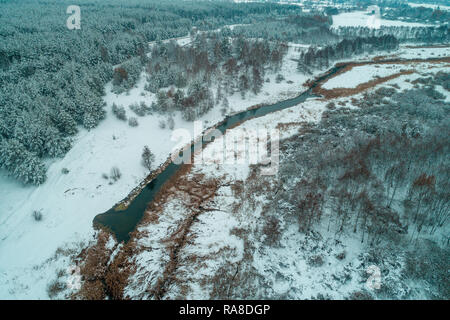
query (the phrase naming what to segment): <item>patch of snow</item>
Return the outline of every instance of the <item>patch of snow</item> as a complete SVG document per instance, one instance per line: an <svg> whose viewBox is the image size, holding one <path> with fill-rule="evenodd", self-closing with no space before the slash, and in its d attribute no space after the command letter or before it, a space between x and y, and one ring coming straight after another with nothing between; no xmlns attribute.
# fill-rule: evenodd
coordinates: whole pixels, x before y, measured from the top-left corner
<svg viewBox="0 0 450 320"><path fill-rule="evenodd" d="M330 90L336 88L354 88L360 84L376 79L378 77L385 77L399 72L404 69L411 69L411 67L407 67L400 65L368 65L355 67L349 71L332 78L326 82L323 86L324 89Z"/></svg>
<svg viewBox="0 0 450 320"><path fill-rule="evenodd" d="M332 16L333 20L332 28L347 27L357 27L359 26L364 27L368 27L369 18L372 17L365 11L355 11L351 12L347 12L341 13L337 15ZM393 20L380 19L380 26L400 26L415 27L419 27L428 26L425 24L408 22Z"/></svg>
<svg viewBox="0 0 450 320"><path fill-rule="evenodd" d="M404 79L414 80L420 76L420 74L432 73L436 73L439 71L447 71L446 63L430 64L432 63L417 63L413 64L377 64L360 66L352 68L351 70L328 80L323 86L323 88L329 90L337 88L354 88L360 84L373 80L379 77L386 77L400 72L406 70L413 70L419 73L410 75L402 76L400 82L404 83ZM380 85L392 84L396 83L396 78ZM411 83L409 87L412 87ZM404 85L402 89L405 89Z"/></svg>
<svg viewBox="0 0 450 320"><path fill-rule="evenodd" d="M399 49L398 53L395 54L400 58L409 59L422 59L433 58L446 57L450 57L450 46L444 47L431 47L429 48L417 46L417 44L402 44Z"/></svg>

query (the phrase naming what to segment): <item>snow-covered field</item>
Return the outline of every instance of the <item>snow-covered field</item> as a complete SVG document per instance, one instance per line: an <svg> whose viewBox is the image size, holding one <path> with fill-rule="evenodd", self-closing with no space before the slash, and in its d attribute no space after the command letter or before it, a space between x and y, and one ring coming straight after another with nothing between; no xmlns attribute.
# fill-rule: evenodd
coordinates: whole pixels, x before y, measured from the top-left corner
<svg viewBox="0 0 450 320"><path fill-rule="evenodd" d="M359 84L367 82L374 79L378 77L385 77L399 72L401 70L406 68L402 65L364 65L366 66L355 67L351 70L345 73L335 77L326 82L322 87L328 90L336 88L353 88L359 85Z"/></svg>
<svg viewBox="0 0 450 320"><path fill-rule="evenodd" d="M435 47L425 48L418 47L412 48L418 44L412 44L410 45L406 44L402 44L399 51L396 54L396 56L401 58L408 59L416 59L414 58L423 59L429 58L450 57L450 45L446 47Z"/></svg>
<svg viewBox="0 0 450 320"><path fill-rule="evenodd" d="M362 11L354 11L352 12L347 12L338 14L333 16L333 23L332 27L336 28L343 27L355 27L359 26L366 27L370 27L369 22L371 16L366 13L368 12ZM379 19L380 26L398 26L419 27L426 26L425 24L390 20L383 19Z"/></svg>
<svg viewBox="0 0 450 320"><path fill-rule="evenodd" d="M328 80L322 87L325 89L329 90L337 88L354 88L363 83L380 78L387 77L401 72L410 70L424 73L429 72L431 67L433 67L434 72L439 70L443 71L447 70L447 63L441 63L433 66L428 63L419 63L415 64L379 64L359 66L353 68L349 71Z"/></svg>

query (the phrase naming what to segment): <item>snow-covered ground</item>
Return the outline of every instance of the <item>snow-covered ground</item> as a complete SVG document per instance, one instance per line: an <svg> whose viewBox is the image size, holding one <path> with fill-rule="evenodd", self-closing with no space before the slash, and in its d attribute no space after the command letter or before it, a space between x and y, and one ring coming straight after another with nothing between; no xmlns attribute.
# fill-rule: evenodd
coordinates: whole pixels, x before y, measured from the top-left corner
<svg viewBox="0 0 450 320"><path fill-rule="evenodd" d="M252 190L251 169L247 163L237 163L232 165L204 163L197 154L192 171L186 176L206 181L213 179L222 183L213 199L204 206L212 209L203 212L195 218L186 236L190 240L177 252L177 266L171 279L175 279L163 297L165 299L194 299L227 298L217 294L217 288L229 286L234 290L232 297L258 298L289 299L337 299L365 297L371 289L367 285L373 265L373 254L367 246L361 242L358 234L350 233L337 237L326 217L311 235L301 234L295 224L286 217L278 216L282 233L278 245L269 245L265 242L268 236L261 231L267 218L264 207L271 202L270 196L274 191L264 192ZM170 246L168 242L192 211L185 205L183 193L175 193L165 202L158 205L162 211L158 213L156 221L150 219L138 226L139 235L135 240L137 254L130 258L136 270L130 277L124 293L126 297L141 299L150 298L149 292L164 276L165 267L170 259ZM238 127L227 131L224 138L239 130L251 130L280 128L280 139L292 137L303 127L302 123L319 121L326 104L318 99L310 99L302 104L245 122ZM382 269L382 288L387 288L400 298L408 298L415 284L407 284L401 279L406 257L390 248L376 267ZM411 81L430 72L446 70L445 66L424 63L415 66L419 73L399 77L381 85L397 85L402 89L414 87ZM222 139L216 139L206 147L201 155L203 159L217 159L217 152L223 144ZM347 97L333 100L339 106L355 108ZM243 189L236 192L230 184L242 182ZM268 179L268 185L276 188L276 179ZM371 74L364 72L369 77L360 81L368 82ZM361 99L363 94L358 94L354 98ZM265 184L259 181L254 184L260 186Z"/></svg>
<svg viewBox="0 0 450 320"><path fill-rule="evenodd" d="M359 66L352 68L351 70L330 79L322 87L325 89L329 90L337 88L354 88L363 83L380 78L387 77L401 72L410 70L425 73L430 71L432 67L435 72L439 70L443 71L447 71L447 63L443 63L432 65L428 63L417 63L415 64L378 64Z"/></svg>
<svg viewBox="0 0 450 320"><path fill-rule="evenodd" d="M252 189L251 170L248 163L237 163L231 166L224 164L207 164L197 155L188 177L196 176L205 181L215 179L223 183L212 200L205 206L213 209L203 212L197 216L187 235L189 241L177 254L178 260L172 283L164 298L210 299L215 297L217 287L233 283L234 297L246 294L245 298L302 299L338 299L364 297L371 289L367 285L373 265L370 248L361 242L358 234L350 233L337 237L326 217L310 236L300 233L296 224L282 216L277 215L282 233L277 246L265 244L268 235L261 232L266 218L264 207L271 202L270 196L273 192L256 192ZM163 206L157 220L141 224L138 228L140 232L136 241L138 254L131 258L136 267L136 272L132 274L124 295L133 298L150 298L148 291L163 277L164 267L168 262L170 248L163 239L169 239L190 211L184 206L181 195L174 194ZM238 127L227 131L224 138L239 130L269 130L280 126L280 140L294 136L305 122L318 122L326 104L318 99L309 99L302 104L247 121ZM389 248L378 266L383 274L382 285L398 297L408 297L415 284L407 284L401 279L406 257ZM422 63L413 66L418 73L401 76L376 87L394 85L402 89L409 89L414 86L411 81L428 74L447 70L444 65ZM374 66L357 67L340 77L351 79L356 72L366 76L357 79L367 83L377 72ZM202 159L217 159L217 150L221 150L223 142L221 137L210 144L203 150ZM333 100L339 106L355 108L347 97ZM243 182L243 190L235 192L227 182L238 183ZM389 65L382 65L381 77L390 73ZM398 70L405 65L392 65L394 73ZM271 181L269 185L276 188L276 178ZM362 100L362 93L353 97ZM247 287L239 292L241 283ZM255 185L267 185L260 180ZM447 101L450 95L447 90ZM359 82L352 83L355 87Z"/></svg>
<svg viewBox="0 0 450 320"><path fill-rule="evenodd" d="M416 59L414 58L423 59L429 58L450 57L450 45L443 47L431 47L427 48L418 46L420 47L413 48L418 44L402 44L399 51L396 54L396 56L401 58L408 59Z"/></svg>
<svg viewBox="0 0 450 320"><path fill-rule="evenodd" d="M336 88L353 88L357 86L362 83L370 81L378 77L385 77L399 72L401 70L406 68L402 65L365 65L363 66L355 67L351 70L335 77L326 82L322 87L328 90Z"/></svg>
<svg viewBox="0 0 450 320"><path fill-rule="evenodd" d="M332 28L347 27L355 27L359 26L366 27L372 27L369 22L371 16L366 13L368 12L362 11L355 11L351 12L347 12L338 14L333 16L333 23ZM379 19L380 26L398 26L419 27L426 26L425 24L408 22L393 20Z"/></svg>
<svg viewBox="0 0 450 320"><path fill-rule="evenodd" d="M266 244L268 233L262 232L267 216L265 205L271 203L270 194L274 191L260 192L253 191L251 185L267 185L261 181L249 180L251 171L247 163L236 164L231 167L224 165L206 165L197 158L188 177L197 176L204 180L215 179L223 182L216 195L206 206L214 209L203 212L197 216L187 235L190 241L177 252L177 267L172 276L173 281L163 299L195 299L228 298L224 296L217 296L217 288L229 285L234 291L231 297L286 299L341 299L370 290L366 285L370 276L368 269L370 265L370 249L360 241L358 234L348 233L337 238L334 230L325 218L315 231L308 235L299 232L298 227L289 218L278 215L281 237L276 245ZM136 299L152 298L148 293L163 276L164 266L168 263L170 248L166 242L182 223L190 213L177 193L163 205L157 220L142 224L138 228L140 235L136 240L138 254L131 258L137 272L132 273L125 291L125 296ZM235 129L229 130L225 136L239 130L274 129L278 124L298 123L288 130L280 129L280 139L292 137L302 126L301 122L318 122L324 109L324 103L317 99L310 99L302 104L255 119L247 121ZM393 287L398 297L406 296L409 291L400 280L405 257L390 253L390 266L379 265L383 273L383 286ZM215 158L215 152L223 143L218 139L204 148L203 158ZM227 182L237 183L242 182L243 190L235 192ZM268 178L268 184L276 189L277 179ZM346 99L336 99L336 104Z"/></svg>
<svg viewBox="0 0 450 320"><path fill-rule="evenodd" d="M112 103L125 106L128 116L136 116L128 107L132 103L144 101L148 105L156 99L154 95L144 91L145 77L143 76L134 88L128 93L117 95L111 92L111 83L106 87L107 117L98 127L90 131L81 130L74 139L73 147L62 159L52 160L49 164L47 181L39 187L23 186L0 172L0 299L48 299L47 288L49 282L55 279L55 274L62 269L64 273L70 262L65 253L69 250L77 251L93 239L95 234L92 227L92 221L96 214L106 211L128 194L148 174L140 162L141 153L144 145L148 145L156 156L154 168L166 160L176 143L170 139L172 131L168 129L161 129L158 123L167 118L156 114L144 117L138 117L139 127L133 127L115 118L111 111ZM278 84L274 81L276 75L268 75L270 82L264 84L262 91L258 96L249 93L244 101L238 93L228 98L231 113L244 110L251 106L263 103L267 104L293 97L305 89L301 85L309 78L295 71L297 63L293 59L298 57L297 46L291 46L280 71L286 80ZM269 115L263 118L248 121L243 125L256 126L254 125L273 126L282 121L314 121L318 119L324 104L316 100L311 100L304 104ZM217 106L201 118L206 128L220 121L223 117L220 112L221 107ZM122 179L113 183L101 176L109 173L113 166L117 166L122 171ZM184 128L193 133L193 124L182 120L181 114L174 114L175 128ZM43 216L42 221L35 221L32 216L33 210L42 210ZM297 126L284 131L283 137L296 132ZM69 169L68 175L60 173L63 168ZM246 176L246 168L241 172L243 180ZM370 56L362 56L357 59L366 59ZM209 219L215 219L219 216L215 215ZM230 226L234 225L227 220ZM180 41L188 41L184 38Z"/></svg>
<svg viewBox="0 0 450 320"><path fill-rule="evenodd" d="M0 270L0 298L47 298L46 288L49 281L53 278L57 269L66 269L68 261L63 259L46 263L60 247L79 247L80 242L87 242L93 237L92 220L99 213L106 211L123 198L148 174L139 161L144 146L148 145L155 155L155 167L164 162L176 145L176 141L171 141L172 130L159 128L159 121L167 118L157 115L138 117L139 126L134 128L115 118L111 111L112 103L125 106L128 116L137 116L127 107L133 103L144 101L149 105L155 100L155 96L144 91L145 77L144 75L130 92L117 95L111 92L111 83L106 87L107 117L98 127L90 131L81 130L74 139L73 147L62 159L52 160L48 168L48 180L40 187L24 186L0 172ZM244 101L238 93L228 98L231 113L244 110L254 105L263 103L267 104L293 97L305 89L301 85L309 78L291 70L296 70L296 62L290 59L298 57L296 48L292 47L286 57L281 72L286 80L278 84L275 81L275 74L269 75L270 83L265 83L261 93L257 96L249 93ZM223 117L220 111L220 106L217 106L200 119L206 128L220 121ZM102 174L109 174L113 166L119 167L123 177L112 185L109 180L103 178ZM174 114L175 128L184 128L193 133L193 123L182 120L180 113ZM43 218L39 223L32 218L33 210L42 210ZM62 167L70 170L68 174L61 174Z"/></svg>
<svg viewBox="0 0 450 320"><path fill-rule="evenodd" d="M236 212L231 209L237 200L229 186L224 186L219 189L211 205L220 209L202 213L190 231L189 237L192 237L189 244L180 254L180 259L184 263L176 270L188 284L189 288L188 299L208 299L207 293L201 285L202 280L213 277L218 268L225 263L236 263L242 259L244 254L244 244L243 239L231 233L234 228L246 228L255 225L260 218L260 208L254 211L244 210ZM145 290L156 282L161 276L168 259L169 248L160 240L169 238L171 234L186 217L189 212L183 204L182 197L174 197L164 205L162 213L158 214L158 222L144 224L137 228L144 236L137 240L137 250L146 248L132 258L138 271L130 277L130 281L125 291L125 295L135 298L147 298ZM316 99L310 99L302 104L258 118L246 121L236 128L229 130L225 133L225 138L239 130L268 130L275 129L279 124L295 122L315 122L320 120L320 116L325 108L323 102ZM213 160L217 159L217 152L223 145L223 139L219 138L208 144L201 155L196 155L191 174L205 175L205 180L212 179L219 179L223 182L230 181L245 181L250 171L248 162L229 164L212 164ZM295 125L291 128L281 129L279 139L288 138L297 132L299 125ZM179 293L179 288L174 288L166 298L176 298ZM199 264L184 262L192 260L188 258L195 255ZM258 200L259 196L254 194L254 198ZM227 252L224 256L220 252Z"/></svg>

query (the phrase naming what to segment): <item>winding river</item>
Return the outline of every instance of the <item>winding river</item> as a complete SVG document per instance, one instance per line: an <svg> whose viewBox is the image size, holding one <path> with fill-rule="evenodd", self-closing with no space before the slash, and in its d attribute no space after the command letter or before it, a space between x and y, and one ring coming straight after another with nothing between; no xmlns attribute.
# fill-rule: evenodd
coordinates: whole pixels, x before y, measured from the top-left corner
<svg viewBox="0 0 450 320"><path fill-rule="evenodd" d="M147 207L161 188L182 166L171 162L166 167L141 189L137 196L131 201L127 207L122 210L117 210L117 205L105 212L97 215L94 219L94 226L103 226L110 230L115 236L118 242L129 240L129 233L133 231L141 219ZM314 80L310 85L309 89L298 96L294 98L289 99L270 105L261 105L251 109L228 116L218 125L214 128L220 130L223 134L228 129L232 128L248 120L264 116L270 113L295 106L309 98L314 96L312 89L322 82L326 80L340 70L346 67L348 63L333 67L323 75ZM191 151L194 147L194 143L191 143ZM202 138L202 144L205 144Z"/></svg>
<svg viewBox="0 0 450 320"><path fill-rule="evenodd" d="M107 228L115 235L118 242L129 240L130 234L135 228L143 216L146 209L161 187L183 166L170 162L163 170L141 188L138 193L130 202L130 203L119 210L117 205L105 212L97 215L94 219L94 226L102 226ZM380 61L350 62L338 64L330 69L325 73L309 83L309 89L298 96L294 98L289 99L270 105L261 105L251 109L228 116L214 128L220 130L223 134L228 129L232 128L248 120L255 118L264 116L270 113L295 106L303 102L310 97L315 97L312 90L343 69L352 65L405 62L428 62L438 60L440 58L431 58L429 59L413 59L409 60L401 59L396 59ZM194 143L191 143L191 150L194 150ZM202 145L206 144L202 138ZM447 60L450 58L443 58Z"/></svg>

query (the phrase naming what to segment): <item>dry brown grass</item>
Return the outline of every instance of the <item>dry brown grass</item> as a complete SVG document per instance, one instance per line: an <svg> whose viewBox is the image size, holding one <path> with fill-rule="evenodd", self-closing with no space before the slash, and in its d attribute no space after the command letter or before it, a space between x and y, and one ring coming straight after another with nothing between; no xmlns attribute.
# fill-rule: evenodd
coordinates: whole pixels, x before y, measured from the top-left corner
<svg viewBox="0 0 450 320"><path fill-rule="evenodd" d="M110 264L105 275L105 285L106 285L109 297L113 299L124 299L124 290L128 283L128 279L130 274L136 270L134 265L129 261L129 257L133 257L136 247L135 242L130 241L118 252L114 259Z"/></svg>
<svg viewBox="0 0 450 320"><path fill-rule="evenodd" d="M302 126L306 124L306 122L302 121L298 121L300 122L296 122L278 123L276 127L276 128L280 130L284 130L294 126Z"/></svg>
<svg viewBox="0 0 450 320"><path fill-rule="evenodd" d="M217 190L219 189L220 183L218 179L204 180L204 175L194 175L190 176L186 174L177 177L176 184L165 186L166 190L166 194L160 196L166 200L171 196L176 196L183 199L183 204L188 210L188 214L185 219L181 222L176 230L168 237L161 241L166 244L169 254L169 261L166 265L164 270L161 276L153 287L149 287L147 290L151 297L157 299L162 299L171 285L176 282L180 286L182 286L181 280L177 278L176 271L180 263L180 252L185 245L193 239L193 235L189 233L192 225L200 214L206 211L213 210L206 207L210 201L216 194Z"/></svg>
<svg viewBox="0 0 450 320"><path fill-rule="evenodd" d="M66 283L62 282L58 279L51 281L47 288L47 293L50 298L53 299L59 294L65 290L66 288Z"/></svg>
<svg viewBox="0 0 450 320"><path fill-rule="evenodd" d="M375 62L391 59L399 57L395 54L391 55L389 55L377 56L372 59L372 61L377 61Z"/></svg>
<svg viewBox="0 0 450 320"><path fill-rule="evenodd" d="M354 88L336 88L329 90L325 89L322 87L318 87L314 88L314 92L323 96L327 99L332 99L342 97L346 97L355 95L381 84L399 77L403 75L411 74L417 72L414 70L403 70L403 71L390 75L391 76L382 77L360 84Z"/></svg>
<svg viewBox="0 0 450 320"><path fill-rule="evenodd" d="M174 191L179 183L178 180L190 173L192 168L192 164L183 164L179 170L164 184L154 197L153 201L150 202L145 212L143 217L139 223L139 225L145 225L157 222L159 213L161 213L165 203L167 203L169 197L171 197L174 195Z"/></svg>
<svg viewBox="0 0 450 320"><path fill-rule="evenodd" d="M345 62L336 64L337 67L341 66L345 66L336 73L319 83L313 90L314 93L323 95L325 99L329 99L354 95L371 88L379 84L393 79L405 74L413 73L415 71L409 70L404 70L391 76L379 78L359 85L355 88L336 88L331 90L327 90L321 87L323 84L333 78L350 71L356 67L367 65L377 65L396 64L407 65L427 62L431 64L446 63L450 63L450 57L430 59L411 59L407 60L403 59L395 59L385 60L388 56L375 57L372 61L351 63ZM317 80L309 80L303 86L311 87Z"/></svg>
<svg viewBox="0 0 450 320"><path fill-rule="evenodd" d="M83 249L78 257L77 257L80 262L80 271L83 281L80 291L74 294L73 298L77 299L94 300L104 299L106 296L106 291L103 284L103 281L106 270L106 265L109 259L108 253L106 249L106 244L110 235L103 231L98 232L97 242L93 246Z"/></svg>
<svg viewBox="0 0 450 320"><path fill-rule="evenodd" d="M109 234L102 230L98 232L97 242L93 245L84 249L77 258L80 266L80 271L83 281L81 289L71 297L74 299L95 300L101 300L107 297L111 299L123 299L123 291L127 284L129 275L135 268L128 262L128 257L133 255L132 251L135 246L133 242L129 242L118 252L113 261L109 263L110 257L114 248L112 250L105 248L109 238Z"/></svg>

